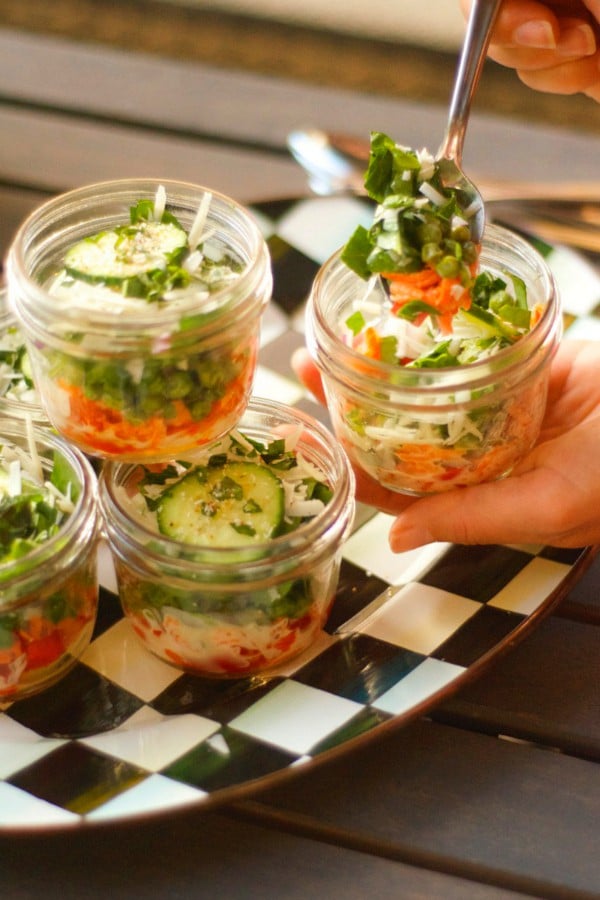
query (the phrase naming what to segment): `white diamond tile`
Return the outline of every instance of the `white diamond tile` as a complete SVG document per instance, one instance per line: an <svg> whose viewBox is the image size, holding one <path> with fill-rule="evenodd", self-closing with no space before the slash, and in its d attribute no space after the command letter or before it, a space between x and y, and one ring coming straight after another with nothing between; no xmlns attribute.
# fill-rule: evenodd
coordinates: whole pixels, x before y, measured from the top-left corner
<svg viewBox="0 0 600 900"><path fill-rule="evenodd" d="M566 329L565 334L569 339L582 340L600 340L600 318L589 316L584 316L574 320L574 322Z"/></svg>
<svg viewBox="0 0 600 900"><path fill-rule="evenodd" d="M580 254L568 248L556 245L548 260L550 266L556 279L564 310L574 315L583 316L593 310L600 300L600 282L597 269Z"/></svg>
<svg viewBox="0 0 600 900"><path fill-rule="evenodd" d="M177 716L164 716L149 707L143 707L119 727L109 732L82 739L81 742L102 752L127 761L150 771L158 771L202 741L219 729L220 724L204 717L189 714Z"/></svg>
<svg viewBox="0 0 600 900"><path fill-rule="evenodd" d="M286 332L288 328L288 323L287 316L279 306L272 302L267 304L261 319L260 336L260 346L263 347Z"/></svg>
<svg viewBox="0 0 600 900"><path fill-rule="evenodd" d="M197 803L206 797L206 792L172 780L158 774L154 774L130 789L114 797L109 801L91 812L85 816L85 820L98 821L134 817L150 813L162 813L191 804Z"/></svg>
<svg viewBox="0 0 600 900"><path fill-rule="evenodd" d="M34 731L23 726L7 716L0 715L0 778L7 778L15 772L35 762L66 742L60 739L47 739L42 737Z"/></svg>
<svg viewBox="0 0 600 900"><path fill-rule="evenodd" d="M34 830L52 826L69 825L79 821L79 816L75 814L40 799L5 782L0 782L0 827L16 828L23 827Z"/></svg>
<svg viewBox="0 0 600 900"><path fill-rule="evenodd" d="M105 588L115 594L118 594L116 577L111 552L106 542L102 539L99 543L97 553L97 566L99 583Z"/></svg>
<svg viewBox="0 0 600 900"><path fill-rule="evenodd" d="M379 697L373 704L376 708L393 715L400 715L407 712L417 704L425 700L433 693L445 687L465 671L463 667L433 658L427 658L395 685Z"/></svg>
<svg viewBox="0 0 600 900"><path fill-rule="evenodd" d="M307 754L313 746L347 722L362 709L362 705L315 688L286 680L250 708L229 723L230 727L262 741L297 754Z"/></svg>
<svg viewBox="0 0 600 900"><path fill-rule="evenodd" d="M390 584L405 584L419 579L447 550L451 545L444 543L435 543L403 553L394 553L389 546L389 531L395 517L378 512L372 519L363 526L346 541L343 551L344 558L370 573L377 576Z"/></svg>
<svg viewBox="0 0 600 900"><path fill-rule="evenodd" d="M156 658L144 647L133 631L132 627L126 619L121 619L91 644L81 657L81 661L143 700L149 701L159 694L181 675L179 671Z"/></svg>
<svg viewBox="0 0 600 900"><path fill-rule="evenodd" d="M417 583L402 587L382 606L373 613L357 630L380 640L417 652L428 654L446 640L466 621L482 607L479 603L428 585Z"/></svg>
<svg viewBox="0 0 600 900"><path fill-rule="evenodd" d="M308 198L295 205L280 221L277 228L278 236L316 262L320 264L345 243L353 229L360 223L368 227L371 223L372 215L365 203L351 197L331 197L325 205L320 198Z"/></svg>
<svg viewBox="0 0 600 900"><path fill-rule="evenodd" d="M489 601L487 605L528 616L544 601L566 576L570 569L568 565L539 557L535 557L497 594Z"/></svg>
<svg viewBox="0 0 600 900"><path fill-rule="evenodd" d="M254 396L276 400L281 403L294 406L304 395L304 391L299 384L276 373L272 370L259 365L256 370L253 385L252 392Z"/></svg>

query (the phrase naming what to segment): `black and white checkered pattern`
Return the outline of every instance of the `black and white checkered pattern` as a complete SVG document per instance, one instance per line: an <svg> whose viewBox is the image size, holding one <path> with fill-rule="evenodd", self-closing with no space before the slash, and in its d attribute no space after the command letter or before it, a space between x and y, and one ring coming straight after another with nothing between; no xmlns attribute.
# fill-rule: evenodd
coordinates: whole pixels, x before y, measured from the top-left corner
<svg viewBox="0 0 600 900"><path fill-rule="evenodd" d="M184 674L149 655L121 615L108 551L103 546L98 556L102 587L98 620L91 644L70 674L43 694L11 704L0 716L0 830L57 828L153 814L235 795L235 791L371 733L385 723L403 723L459 685L466 672L483 666L500 646L541 615L582 555L581 551L557 551L542 547L433 545L403 554L390 553L387 540L391 517L360 506L353 533L345 546L340 580L333 612L320 640L306 653L267 675L237 680L210 680ZM302 389L289 366L291 351L303 342L302 306L315 271L359 221L368 222L369 208L356 198L309 198L256 205L255 210L271 248L275 279L275 300L266 313L254 393L299 407L327 423L327 414ZM569 251L553 248L549 257L562 289L570 331L590 337L600 330L595 308L600 295L600 281L592 266Z"/></svg>

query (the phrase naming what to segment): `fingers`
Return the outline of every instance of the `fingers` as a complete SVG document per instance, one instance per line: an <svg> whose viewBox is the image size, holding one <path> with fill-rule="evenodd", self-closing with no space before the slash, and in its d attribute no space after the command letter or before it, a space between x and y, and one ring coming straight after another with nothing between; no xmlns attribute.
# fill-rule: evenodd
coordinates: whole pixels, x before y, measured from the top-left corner
<svg viewBox="0 0 600 900"><path fill-rule="evenodd" d="M596 100L600 97L600 0L572 0L563 2L557 0L541 3L536 0L505 0L497 20L489 50L490 57L500 64L515 69L523 83L535 90L560 94L584 93ZM463 7L467 12L471 0L463 0Z"/></svg>
<svg viewBox="0 0 600 900"><path fill-rule="evenodd" d="M358 500L375 508L382 512L396 516L413 503L417 502L417 498L390 490L381 485L377 482L362 469L354 467L356 486L356 496Z"/></svg>
<svg viewBox="0 0 600 900"><path fill-rule="evenodd" d="M518 544L576 548L600 543L600 520L597 495L590 501L589 491L570 493L571 487L567 478L542 469L534 469L528 472L509 477L505 480L452 491L413 501L398 515L390 530L390 547L395 552L405 552L433 542L444 542L469 545Z"/></svg>
<svg viewBox="0 0 600 900"><path fill-rule="evenodd" d="M390 531L390 545L395 552L408 550L433 541L444 541L467 544L513 543L538 544L565 547L580 547L600 542L600 459L597 450L600 439L600 414L557 438L539 445L520 463L513 474L505 479L428 497L415 502L399 514Z"/></svg>

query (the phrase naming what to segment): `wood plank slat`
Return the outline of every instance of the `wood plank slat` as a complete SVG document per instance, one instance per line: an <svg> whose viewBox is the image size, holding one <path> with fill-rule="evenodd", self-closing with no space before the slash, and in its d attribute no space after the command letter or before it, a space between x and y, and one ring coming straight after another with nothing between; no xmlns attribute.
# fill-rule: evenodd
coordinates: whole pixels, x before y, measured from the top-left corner
<svg viewBox="0 0 600 900"><path fill-rule="evenodd" d="M598 555L591 564L589 568L574 586L555 611L556 615L600 626L600 555Z"/></svg>
<svg viewBox="0 0 600 900"><path fill-rule="evenodd" d="M0 184L0 274L1 274L3 260L13 236L18 226L34 208L45 201L51 195L47 192L9 187L5 187Z"/></svg>
<svg viewBox="0 0 600 900"><path fill-rule="evenodd" d="M0 143L0 183L55 193L88 183L118 178L149 177L185 180L206 185L242 200L287 196L304 192L305 178L294 162L264 152L241 150L198 140L166 135L155 135L129 127L75 120L71 117L4 106L0 106L0 132L10 138Z"/></svg>
<svg viewBox="0 0 600 900"><path fill-rule="evenodd" d="M443 872L451 865L453 875L479 876L482 881L495 878L497 886L547 898L597 898L600 881L600 856L598 852L598 824L600 812L600 765L425 720L421 720L352 753L296 775L294 779L257 793L252 802L272 811L280 826L305 828L311 821L316 829L336 828L344 842L358 847L362 839L372 849L379 840L382 853L427 860L430 868L437 864ZM242 803L236 806L241 814L252 815L252 808Z"/></svg>
<svg viewBox="0 0 600 900"><path fill-rule="evenodd" d="M252 897L304 900L308 895L361 900L373 892L381 900L442 897L446 900L517 900L510 892L358 852L275 830L264 824L243 823L224 814L184 815L149 824L142 821L132 825L70 832L67 841L61 832L0 840L3 894L12 900L62 900L66 896L84 900L127 900L138 896L148 900L187 900L217 897L229 900L247 900Z"/></svg>
<svg viewBox="0 0 600 900"><path fill-rule="evenodd" d="M433 711L432 715L436 720L491 734L500 734L521 740L531 741L588 759L600 760L600 628L552 615L540 624L525 640L499 659L478 679Z"/></svg>
<svg viewBox="0 0 600 900"><path fill-rule="evenodd" d="M280 156L288 131L309 125L340 131L350 131L364 138L373 130L384 130L407 145L436 147L445 127L446 107L368 93L307 84L288 78L282 66L281 78L228 70L191 61L181 61L0 27L0 97L6 102L39 104L88 117L95 116L180 131L182 135L202 135L223 142L237 142L272 149ZM474 174L491 178L514 177L553 180L563 177L597 179L597 137L560 128L518 122L498 116L473 114L464 158Z"/></svg>

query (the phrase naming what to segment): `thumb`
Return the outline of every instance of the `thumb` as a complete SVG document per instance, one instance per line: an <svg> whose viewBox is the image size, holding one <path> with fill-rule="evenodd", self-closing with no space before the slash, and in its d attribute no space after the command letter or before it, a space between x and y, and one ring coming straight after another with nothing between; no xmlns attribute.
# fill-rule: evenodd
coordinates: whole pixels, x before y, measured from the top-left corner
<svg viewBox="0 0 600 900"><path fill-rule="evenodd" d="M549 530L552 518L549 512L557 501L545 485L546 495L540 492L543 486L537 470L497 481L449 491L417 500L398 515L391 528L389 538L391 549L395 552L402 552L436 541L464 544L549 543L552 535Z"/></svg>

